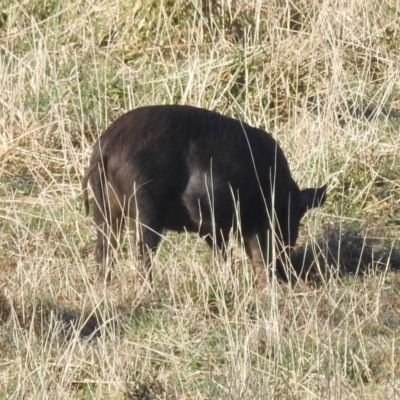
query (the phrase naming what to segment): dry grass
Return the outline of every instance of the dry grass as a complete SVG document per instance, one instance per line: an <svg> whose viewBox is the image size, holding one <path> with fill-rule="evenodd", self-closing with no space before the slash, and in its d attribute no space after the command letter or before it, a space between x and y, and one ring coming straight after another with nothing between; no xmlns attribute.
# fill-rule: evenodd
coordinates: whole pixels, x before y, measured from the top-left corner
<svg viewBox="0 0 400 400"><path fill-rule="evenodd" d="M0 16L0 398L191 399L397 399L400 395L400 304L398 204L400 101L400 7L394 0L318 1L300 2L157 0L76 2L3 0ZM240 246L226 263L214 260L203 242L191 236L167 234L155 261L155 294L147 289L134 262L132 237L128 234L111 282L106 286L94 279L93 251L95 230L91 219L83 216L79 181L88 162L92 143L111 121L129 109L146 104L189 104L213 109L268 129L280 142L300 187L329 183L329 204L306 216L293 263L309 279L292 287L272 282L269 292L260 294L252 286L252 270Z"/></svg>

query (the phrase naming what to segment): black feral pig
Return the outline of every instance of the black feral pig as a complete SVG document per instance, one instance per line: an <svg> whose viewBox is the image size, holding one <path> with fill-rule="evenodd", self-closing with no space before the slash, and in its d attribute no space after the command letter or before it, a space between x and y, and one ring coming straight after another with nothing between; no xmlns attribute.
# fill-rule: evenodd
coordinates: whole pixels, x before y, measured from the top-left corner
<svg viewBox="0 0 400 400"><path fill-rule="evenodd" d="M251 127L243 122L206 110L189 106L163 105L138 108L119 117L101 136L94 147L90 165L83 178L82 185L86 210L89 210L87 184L89 179L95 196L94 217L98 231L96 262L105 266L111 257L111 250L116 248L126 218L137 225L139 251L151 281L151 253L156 250L162 235L166 230L198 232L210 246L216 245L223 253L231 230L240 233L247 253L253 263L258 284L263 288L267 282L265 268L271 264L273 253L271 243L275 243L276 254L284 255L287 248L296 245L300 221L307 210L325 203L326 187L300 190L292 178L286 158L275 140L265 131ZM283 263L276 262L279 277L286 280L290 277L285 274Z"/></svg>

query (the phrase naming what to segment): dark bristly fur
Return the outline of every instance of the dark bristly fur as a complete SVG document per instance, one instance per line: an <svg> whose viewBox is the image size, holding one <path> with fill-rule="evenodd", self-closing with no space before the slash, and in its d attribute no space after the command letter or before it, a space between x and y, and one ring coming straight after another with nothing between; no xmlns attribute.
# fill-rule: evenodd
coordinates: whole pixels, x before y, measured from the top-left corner
<svg viewBox="0 0 400 400"><path fill-rule="evenodd" d="M111 257L110 248L116 248L126 217L138 225L138 240L140 252L151 279L151 252L156 250L163 232L167 230L197 232L204 237L210 246L215 245L224 251L231 230L239 230L244 242L246 251L253 263L259 284L264 287L266 281L265 268L272 261L270 244L275 242L277 254L286 254L282 250L295 245L297 239L300 220L307 210L325 203L326 186L300 191L291 176L286 158L275 140L263 130L257 129L237 120L207 110L186 106L171 105L138 108L121 116L105 131L94 147L90 165L83 178L82 184L85 207L89 211L87 184L89 179L95 197L94 217L98 230L96 257L98 263L106 265ZM277 262L278 275L283 279L288 279L282 264ZM271 220L275 220L275 227L271 230ZM271 231L276 235L273 241Z"/></svg>

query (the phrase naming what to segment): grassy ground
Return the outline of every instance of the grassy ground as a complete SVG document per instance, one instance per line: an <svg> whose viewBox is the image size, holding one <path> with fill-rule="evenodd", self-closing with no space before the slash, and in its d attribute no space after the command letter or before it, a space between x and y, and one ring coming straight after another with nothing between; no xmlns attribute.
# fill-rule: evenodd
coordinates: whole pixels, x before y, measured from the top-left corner
<svg viewBox="0 0 400 400"><path fill-rule="evenodd" d="M1 0L0 17L0 398L46 399L400 399L400 274L399 216L400 82L400 5L395 0L315 1L237 1L163 0L109 1ZM306 279L293 287L272 282L269 292L260 293L252 286L253 275L243 250L237 246L228 262L215 261L202 240L188 235L167 234L155 261L155 294L147 289L134 262L134 240L128 233L111 282L106 286L94 279L96 272L93 260L95 231L91 218L84 216L79 182L89 159L92 143L111 121L128 110L145 104L189 104L216 110L269 130L282 146L300 187L330 184L327 205L305 216L293 264Z"/></svg>

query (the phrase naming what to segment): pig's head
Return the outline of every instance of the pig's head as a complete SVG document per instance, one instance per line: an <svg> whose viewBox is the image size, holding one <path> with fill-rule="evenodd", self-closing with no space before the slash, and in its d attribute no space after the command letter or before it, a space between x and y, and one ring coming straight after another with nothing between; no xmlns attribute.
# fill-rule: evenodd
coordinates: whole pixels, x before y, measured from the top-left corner
<svg viewBox="0 0 400 400"><path fill-rule="evenodd" d="M324 204L326 197L327 185L317 188L310 188L302 190L297 189L291 192L290 193L288 206L285 207L278 212L278 238L282 241L282 245L286 248L294 247L297 241L300 223L301 219L306 213L310 209L318 207Z"/></svg>

